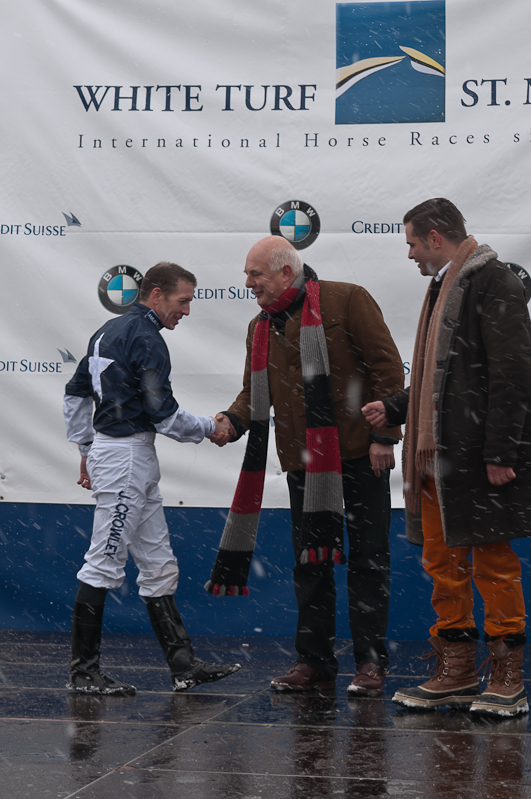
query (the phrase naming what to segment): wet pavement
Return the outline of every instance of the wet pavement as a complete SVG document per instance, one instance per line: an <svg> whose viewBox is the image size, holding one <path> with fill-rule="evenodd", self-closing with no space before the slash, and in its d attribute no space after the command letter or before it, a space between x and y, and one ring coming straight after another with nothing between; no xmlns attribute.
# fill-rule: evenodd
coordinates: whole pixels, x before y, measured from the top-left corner
<svg viewBox="0 0 531 799"><path fill-rule="evenodd" d="M211 661L242 662L242 670L228 679L173 695L168 671L155 638L148 635L105 634L101 664L114 677L137 685L137 697L117 698L69 694L65 689L70 638L65 633L0 631L0 795L10 799L60 798L107 799L124 796L128 799L206 799L217 795L233 799L318 799L327 797L429 799L531 799L531 728L527 714L513 719L486 719L461 711L408 711L391 704L395 689L424 681L426 665L417 658L430 647L421 641L392 643L392 664L384 695L375 699L347 698L346 689L355 668L348 641L337 642L340 671L335 693L277 694L267 689L271 678L285 672L294 662L290 639L195 636L196 654ZM486 652L481 645L477 664Z"/></svg>

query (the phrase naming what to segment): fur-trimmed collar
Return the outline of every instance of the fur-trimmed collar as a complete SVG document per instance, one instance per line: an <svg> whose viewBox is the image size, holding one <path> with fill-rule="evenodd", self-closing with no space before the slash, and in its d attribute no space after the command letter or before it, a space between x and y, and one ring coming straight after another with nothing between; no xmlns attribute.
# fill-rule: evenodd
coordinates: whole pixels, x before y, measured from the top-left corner
<svg viewBox="0 0 531 799"><path fill-rule="evenodd" d="M491 260L497 260L498 255L488 244L481 244L476 247L464 263L456 280L460 278L465 277L483 267Z"/></svg>

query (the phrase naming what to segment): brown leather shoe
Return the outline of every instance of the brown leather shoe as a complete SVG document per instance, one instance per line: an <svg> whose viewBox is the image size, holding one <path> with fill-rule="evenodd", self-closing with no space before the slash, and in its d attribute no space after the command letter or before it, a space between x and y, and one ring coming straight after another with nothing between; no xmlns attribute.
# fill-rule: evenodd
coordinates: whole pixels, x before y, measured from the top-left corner
<svg viewBox="0 0 531 799"><path fill-rule="evenodd" d="M388 673L386 669L378 666L373 663L365 663L358 668L357 672L347 689L347 693L351 696L366 697L376 697L382 693L384 687L385 677Z"/></svg>
<svg viewBox="0 0 531 799"><path fill-rule="evenodd" d="M273 689L277 691L307 691L316 688L327 689L331 689L335 687L335 680L329 678L319 673L306 664L297 661L287 674L273 679L270 686Z"/></svg>

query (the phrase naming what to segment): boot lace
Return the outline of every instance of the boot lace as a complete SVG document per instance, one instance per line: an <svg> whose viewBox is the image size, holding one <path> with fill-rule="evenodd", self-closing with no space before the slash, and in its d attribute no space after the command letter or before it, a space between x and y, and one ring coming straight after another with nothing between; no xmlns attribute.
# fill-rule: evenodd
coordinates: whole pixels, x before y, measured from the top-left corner
<svg viewBox="0 0 531 799"><path fill-rule="evenodd" d="M478 677L483 670L481 681L483 681L487 675L487 670L490 663L490 671L488 684L493 682L504 683L508 688L513 677L512 666L512 654L510 651L507 656L501 658L492 653L486 658L480 666L477 672Z"/></svg>
<svg viewBox="0 0 531 799"><path fill-rule="evenodd" d="M441 682L443 675L447 675L448 671L447 667L448 663L446 656L446 652L444 649L444 660L436 649L431 650L433 651L420 656L420 660L428 660L428 668L430 668L429 675L431 677L436 677ZM436 658L435 664L431 667L431 662L434 657Z"/></svg>

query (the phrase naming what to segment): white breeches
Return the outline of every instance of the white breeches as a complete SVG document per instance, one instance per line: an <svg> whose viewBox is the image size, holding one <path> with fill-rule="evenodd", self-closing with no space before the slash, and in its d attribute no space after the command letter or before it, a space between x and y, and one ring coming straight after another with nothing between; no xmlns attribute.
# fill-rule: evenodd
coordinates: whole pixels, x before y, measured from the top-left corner
<svg viewBox="0 0 531 799"><path fill-rule="evenodd" d="M97 432L87 460L87 466L96 503L92 536L89 549L85 555L85 564L77 574L78 579L96 588L118 589L124 581L124 567L130 552L139 571L137 580L140 596L151 597L171 595L176 591L179 572L177 562L170 545L169 533L163 510L162 499L158 486L160 472L154 444L155 433L144 432L123 438L114 438Z"/></svg>

